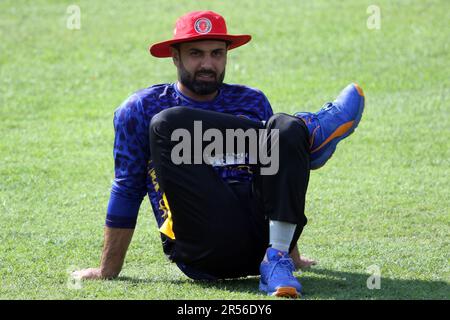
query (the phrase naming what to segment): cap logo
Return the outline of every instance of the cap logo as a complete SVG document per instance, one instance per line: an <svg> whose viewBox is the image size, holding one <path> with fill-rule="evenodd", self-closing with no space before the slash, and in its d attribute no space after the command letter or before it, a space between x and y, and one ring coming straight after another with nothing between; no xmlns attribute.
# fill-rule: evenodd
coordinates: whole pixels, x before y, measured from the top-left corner
<svg viewBox="0 0 450 320"><path fill-rule="evenodd" d="M195 21L194 26L195 31L200 34L206 34L210 32L212 28L212 24L210 20L206 18L200 18Z"/></svg>

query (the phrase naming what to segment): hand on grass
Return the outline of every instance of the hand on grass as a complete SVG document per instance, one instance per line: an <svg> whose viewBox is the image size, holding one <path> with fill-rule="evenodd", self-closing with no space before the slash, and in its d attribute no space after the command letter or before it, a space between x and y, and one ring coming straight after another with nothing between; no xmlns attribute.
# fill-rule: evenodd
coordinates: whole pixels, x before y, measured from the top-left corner
<svg viewBox="0 0 450 320"><path fill-rule="evenodd" d="M102 276L101 269L99 268L87 268L89 269L84 269L75 271L72 273L72 277L76 279L87 280L105 279L106 278Z"/></svg>

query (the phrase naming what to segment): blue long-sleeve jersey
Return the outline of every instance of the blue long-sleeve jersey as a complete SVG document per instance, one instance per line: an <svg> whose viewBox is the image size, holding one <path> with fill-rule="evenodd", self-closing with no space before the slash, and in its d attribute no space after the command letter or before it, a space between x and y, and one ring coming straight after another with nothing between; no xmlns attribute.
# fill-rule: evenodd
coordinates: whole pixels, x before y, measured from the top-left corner
<svg viewBox="0 0 450 320"><path fill-rule="evenodd" d="M176 83L155 85L139 91L129 97L114 113L114 121L115 137L114 144L115 176L107 209L106 226L114 228L134 228L143 198L148 194L158 226L159 228L165 221L163 196L158 184L154 168L152 164L149 143L149 126L151 118L162 110L177 106L183 106L244 116L255 121L266 121L272 116L273 112L269 102L263 93L256 89L240 85L223 84L220 88L219 93L213 101L203 102L194 101L181 93L177 88ZM224 166L216 168L218 174L226 181L230 179L251 181L253 175L246 170L241 170L235 166Z"/></svg>

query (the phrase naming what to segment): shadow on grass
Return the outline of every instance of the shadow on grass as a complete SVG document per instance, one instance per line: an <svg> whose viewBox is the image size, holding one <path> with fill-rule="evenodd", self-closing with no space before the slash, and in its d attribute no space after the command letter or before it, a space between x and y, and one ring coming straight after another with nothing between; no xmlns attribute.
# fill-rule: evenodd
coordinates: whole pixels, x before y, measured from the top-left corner
<svg viewBox="0 0 450 320"><path fill-rule="evenodd" d="M119 276L119 277L113 280L114 281L127 282L131 284L137 285L142 284L166 283L168 283L178 285L187 284L185 283L190 282L197 283L187 278L185 279L168 279L164 277L150 278L137 278L126 276Z"/></svg>
<svg viewBox="0 0 450 320"><path fill-rule="evenodd" d="M258 289L259 281L259 277L251 277L235 279L230 279L214 281L195 281L186 277L181 279L169 279L161 277L157 278L136 278L124 276L120 276L114 281L119 281L128 282L134 284L145 284L164 283L168 283L178 285L183 285L187 283L204 288L208 288L232 292L238 292L254 294L260 294Z"/></svg>
<svg viewBox="0 0 450 320"><path fill-rule="evenodd" d="M394 279L381 277L380 284L380 289L367 289L367 282L369 274L356 273L337 271L326 269L314 268L305 272L298 277L303 286L303 299L391 299L395 300L404 299L450 299L450 285L443 281L408 280L402 279ZM195 281L188 279L172 279L162 278L140 279L128 277L120 277L116 280L130 282L136 284L149 284L160 282L183 285L188 282L194 285L207 289L215 289L224 291L254 294L263 297L263 295L258 289L259 281L259 277L253 277L215 281Z"/></svg>
<svg viewBox="0 0 450 320"><path fill-rule="evenodd" d="M391 299L395 300L402 299L449 299L450 295L450 288L449 284L443 281L432 281L409 279L394 279L381 276L380 283L380 289L368 289L367 285L367 281L370 275L363 273L356 273L337 271L326 269L313 268L304 273L299 279L300 279L304 288L304 297L315 299Z"/></svg>

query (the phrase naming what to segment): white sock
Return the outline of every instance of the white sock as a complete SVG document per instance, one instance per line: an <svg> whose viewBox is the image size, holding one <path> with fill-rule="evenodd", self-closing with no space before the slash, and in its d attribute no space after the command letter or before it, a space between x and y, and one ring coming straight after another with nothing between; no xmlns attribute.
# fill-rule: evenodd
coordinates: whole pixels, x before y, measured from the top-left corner
<svg viewBox="0 0 450 320"><path fill-rule="evenodd" d="M285 222L270 220L270 243L272 248L286 252L288 252L290 244L293 238L294 233L296 228L296 224Z"/></svg>

